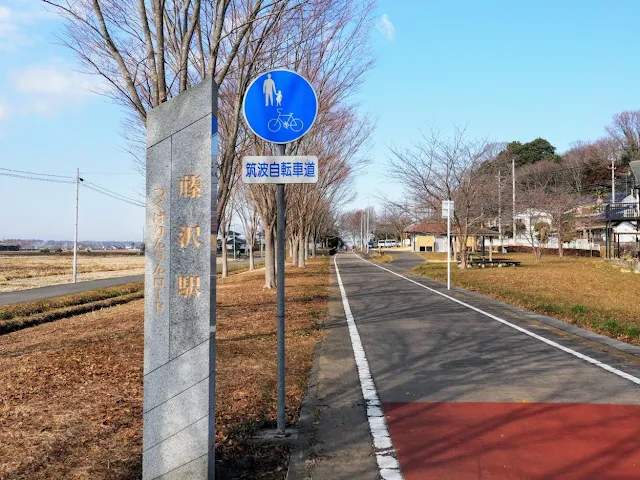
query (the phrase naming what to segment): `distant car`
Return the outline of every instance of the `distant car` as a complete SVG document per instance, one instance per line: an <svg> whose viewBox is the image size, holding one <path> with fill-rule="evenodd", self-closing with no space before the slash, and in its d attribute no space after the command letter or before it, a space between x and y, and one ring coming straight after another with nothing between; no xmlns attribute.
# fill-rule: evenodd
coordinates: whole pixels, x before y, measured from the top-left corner
<svg viewBox="0 0 640 480"><path fill-rule="evenodd" d="M378 248L383 247L385 246L385 242L383 240L379 240L377 244Z"/></svg>
<svg viewBox="0 0 640 480"><path fill-rule="evenodd" d="M388 240L388 239L384 241L384 246L387 247L395 247L396 245L396 244L395 240Z"/></svg>

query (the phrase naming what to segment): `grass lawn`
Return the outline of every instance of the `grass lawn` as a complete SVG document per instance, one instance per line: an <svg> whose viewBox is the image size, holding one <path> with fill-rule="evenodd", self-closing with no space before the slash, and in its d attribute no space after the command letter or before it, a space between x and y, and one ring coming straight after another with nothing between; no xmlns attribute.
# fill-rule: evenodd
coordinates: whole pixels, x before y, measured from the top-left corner
<svg viewBox="0 0 640 480"><path fill-rule="evenodd" d="M539 264L535 264L534 254L499 254L499 258L508 258L522 262L521 267L491 268L474 268L462 270L452 266L451 272L453 284L469 290L473 290L537 313L544 314L632 343L640 345L640 275L622 272L621 267L609 264L598 258L587 258L544 256ZM416 268L417 273L446 282L446 263L431 262L427 259L426 263Z"/></svg>
<svg viewBox="0 0 640 480"><path fill-rule="evenodd" d="M55 321L0 336L0 477L4 480L27 479L31 480L75 478L121 480L139 479L141 475L142 419L143 301L138 300L127 304ZM283 479L286 475L287 447L260 446L248 441L249 435L261 426L275 426L276 412L276 290L263 290L264 274L261 270L218 279L218 311L216 437L217 479ZM305 270L289 268L287 272L287 421L295 423L305 394L314 345L321 334L317 325L325 320L328 300L329 258L311 261Z"/></svg>

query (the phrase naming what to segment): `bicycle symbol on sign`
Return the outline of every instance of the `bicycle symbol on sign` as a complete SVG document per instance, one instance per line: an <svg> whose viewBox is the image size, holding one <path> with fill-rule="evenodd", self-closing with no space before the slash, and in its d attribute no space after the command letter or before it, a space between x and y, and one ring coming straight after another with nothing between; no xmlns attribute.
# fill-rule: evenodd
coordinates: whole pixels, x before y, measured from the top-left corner
<svg viewBox="0 0 640 480"><path fill-rule="evenodd" d="M303 122L299 119L293 117L293 113L286 114L282 114L282 109L277 109L278 117L270 120L267 125L268 129L272 132L277 132L282 126L286 129L290 128L293 132L299 132L303 127Z"/></svg>

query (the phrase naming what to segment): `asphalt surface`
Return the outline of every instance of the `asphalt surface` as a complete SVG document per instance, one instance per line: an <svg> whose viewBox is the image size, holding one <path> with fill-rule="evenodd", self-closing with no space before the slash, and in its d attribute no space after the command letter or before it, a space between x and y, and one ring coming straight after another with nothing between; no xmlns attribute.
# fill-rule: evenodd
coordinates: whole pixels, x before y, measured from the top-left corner
<svg viewBox="0 0 640 480"><path fill-rule="evenodd" d="M76 294L96 290L138 282L144 281L144 275L135 275L97 280L63 284L11 292L4 292L0 293L0 306L49 299L62 296ZM239 266L249 264L249 259L229 263L230 266ZM218 273L222 269L221 265L218 265ZM259 258L255 262L262 262Z"/></svg>
<svg viewBox="0 0 640 480"><path fill-rule="evenodd" d="M588 479L611 480L640 478L640 386L628 380L413 283L349 254L340 254L337 262L354 318L356 322L404 477L408 480L451 479ZM543 337L633 376L640 377L638 357L596 347L578 337L541 325L493 300L455 290L451 296ZM411 254L402 254L391 264L382 266L446 294L446 285L411 274L409 268L422 262Z"/></svg>

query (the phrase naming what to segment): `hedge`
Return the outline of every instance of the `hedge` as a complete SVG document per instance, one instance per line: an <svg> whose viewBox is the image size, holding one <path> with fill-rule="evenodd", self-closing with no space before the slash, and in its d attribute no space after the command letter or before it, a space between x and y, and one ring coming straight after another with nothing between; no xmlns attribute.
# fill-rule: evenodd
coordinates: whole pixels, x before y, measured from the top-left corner
<svg viewBox="0 0 640 480"><path fill-rule="evenodd" d="M595 249L591 250L568 248L563 248L563 256L584 257L600 257L600 251ZM524 246L506 246L507 253L533 253L532 247ZM542 248L543 255L558 256L558 248Z"/></svg>

